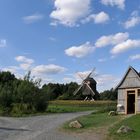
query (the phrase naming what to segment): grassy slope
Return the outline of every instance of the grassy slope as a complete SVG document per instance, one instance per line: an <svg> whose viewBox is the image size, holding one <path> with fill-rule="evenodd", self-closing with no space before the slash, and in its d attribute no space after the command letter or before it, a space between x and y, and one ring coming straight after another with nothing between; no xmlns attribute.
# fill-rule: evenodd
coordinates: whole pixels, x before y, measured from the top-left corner
<svg viewBox="0 0 140 140"><path fill-rule="evenodd" d="M123 117L118 115L116 116L108 116L108 114L106 113L98 113L96 114L92 113L92 114L85 116L80 117L73 120L77 120L82 124L83 124L84 127L80 129L86 130L85 129L93 128L97 129L100 128L98 129L102 128L106 128L111 125L115 122L120 120L120 119ZM70 130L75 130L77 129L71 128L69 128L68 124L70 123L68 122L66 123L65 123L63 128L72 131Z"/></svg>
<svg viewBox="0 0 140 140"><path fill-rule="evenodd" d="M101 132L107 135L106 140L140 140L140 115L135 115L131 117L128 117L124 115L110 116L109 117L107 113L98 113L94 114L94 113L89 115L80 117L79 118L75 118L74 120L78 120L84 127L80 129L71 128L70 129L68 125L70 121L65 123L62 128L68 131L81 132L82 132L89 129L92 129L92 133ZM118 134L116 133L117 131L122 125L126 125L134 129L134 132L133 132L126 134Z"/></svg>
<svg viewBox="0 0 140 140"><path fill-rule="evenodd" d="M119 123L114 126L115 127L110 128L110 137L114 140L140 140L140 115L135 115L131 117L123 120ZM135 132L132 132L128 134L117 134L116 132L122 125L126 125L132 128L132 130L133 128Z"/></svg>

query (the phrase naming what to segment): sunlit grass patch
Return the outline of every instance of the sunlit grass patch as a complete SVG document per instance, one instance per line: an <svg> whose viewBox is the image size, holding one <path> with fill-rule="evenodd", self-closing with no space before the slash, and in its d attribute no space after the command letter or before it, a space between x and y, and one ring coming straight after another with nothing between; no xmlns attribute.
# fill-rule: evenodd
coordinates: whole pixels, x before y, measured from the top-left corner
<svg viewBox="0 0 140 140"><path fill-rule="evenodd" d="M109 133L109 137L111 137L111 139L116 140L140 140L140 115L134 115L134 116L127 118L123 120L119 123L109 129L110 135ZM128 126L134 130L134 132L132 132L124 134L118 134L116 133L117 131L122 125L124 125Z"/></svg>
<svg viewBox="0 0 140 140"><path fill-rule="evenodd" d="M118 120L122 117L118 115L116 116L109 116L108 113L92 113L92 114L84 116L79 117L74 119L74 120L78 120L83 126L84 127L79 129L81 130L82 128L83 130L91 128L94 129L98 129L102 128L106 127L104 128L111 126L113 123L118 121ZM67 122L66 122L63 127L64 129L69 130L76 130L75 128L71 128L70 129L69 124L71 121Z"/></svg>

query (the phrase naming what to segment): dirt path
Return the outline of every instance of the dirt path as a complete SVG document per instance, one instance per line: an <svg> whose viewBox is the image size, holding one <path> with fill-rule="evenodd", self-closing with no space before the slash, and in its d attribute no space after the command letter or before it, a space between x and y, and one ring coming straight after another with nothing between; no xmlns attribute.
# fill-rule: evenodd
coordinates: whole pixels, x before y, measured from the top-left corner
<svg viewBox="0 0 140 140"><path fill-rule="evenodd" d="M58 130L59 126L63 124L64 122L72 119L79 116L84 115L91 113L91 111L87 111L89 112L70 113L61 114L57 114L42 116L31 117L23 118L14 118L4 117L0 117L0 140L101 140L103 139L101 133L94 134L93 132L89 132L80 134L71 134L62 132Z"/></svg>

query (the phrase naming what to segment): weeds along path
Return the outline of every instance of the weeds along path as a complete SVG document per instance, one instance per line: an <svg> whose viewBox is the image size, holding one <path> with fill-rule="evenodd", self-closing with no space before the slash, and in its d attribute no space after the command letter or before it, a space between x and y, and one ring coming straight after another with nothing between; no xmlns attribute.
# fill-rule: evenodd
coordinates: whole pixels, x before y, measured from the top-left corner
<svg viewBox="0 0 140 140"><path fill-rule="evenodd" d="M89 114L94 111L85 111L87 112L68 113L59 114L55 114L43 116L39 116L20 118L1 117L0 118L0 140L89 140L84 137L80 135L74 134L73 135L66 133L58 131L58 129L63 123L76 117ZM92 137L92 140L98 140L98 138L96 136L95 139ZM90 140L90 138L88 139Z"/></svg>

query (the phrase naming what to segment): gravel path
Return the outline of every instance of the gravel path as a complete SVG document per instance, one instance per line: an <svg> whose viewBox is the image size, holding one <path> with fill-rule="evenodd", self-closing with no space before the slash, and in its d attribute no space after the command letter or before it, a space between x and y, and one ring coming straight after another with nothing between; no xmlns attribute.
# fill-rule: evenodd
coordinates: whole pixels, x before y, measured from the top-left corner
<svg viewBox="0 0 140 140"><path fill-rule="evenodd" d="M72 119L79 116L84 115L91 113L91 111L86 111L88 112L69 113L57 114L42 116L19 118L1 117L0 118L0 140L88 140L88 138L89 137L85 137L80 134L70 134L58 131L58 129L64 122ZM98 139L97 135L95 139L92 138L92 140L99 140ZM90 137L89 139L90 140Z"/></svg>

